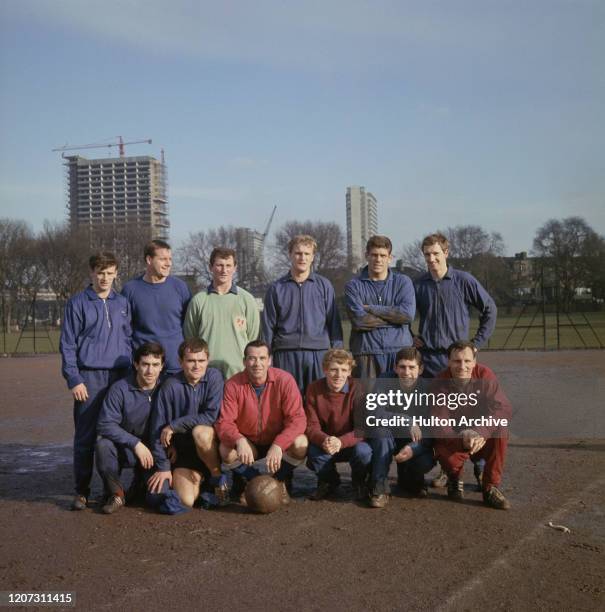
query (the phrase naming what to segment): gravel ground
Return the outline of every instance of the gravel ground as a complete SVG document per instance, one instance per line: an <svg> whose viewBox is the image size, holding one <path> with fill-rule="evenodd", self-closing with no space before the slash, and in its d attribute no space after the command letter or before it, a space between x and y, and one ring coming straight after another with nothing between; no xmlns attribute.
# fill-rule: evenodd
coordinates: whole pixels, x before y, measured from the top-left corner
<svg viewBox="0 0 605 612"><path fill-rule="evenodd" d="M605 608L605 494L605 442L603 410L605 351L526 352L488 352L481 357L496 371L512 401L520 423L510 444L503 488L513 507L508 513L483 507L479 491L468 485L464 504L450 503L443 490L433 490L426 501L394 496L385 510L375 510L353 503L347 469L338 498L314 503L305 498L314 486L314 476L305 469L297 470L293 504L269 516L256 516L237 505L218 511L195 510L179 517L158 516L140 507L127 507L114 516L102 516L97 505L82 513L71 513L71 402L59 373L60 359L55 355L0 360L2 407L0 414L0 591L76 591L77 609L95 610L227 609L242 606L249 610L419 610L430 609L457 610L593 610ZM548 521L571 528L571 534L548 528Z"/></svg>

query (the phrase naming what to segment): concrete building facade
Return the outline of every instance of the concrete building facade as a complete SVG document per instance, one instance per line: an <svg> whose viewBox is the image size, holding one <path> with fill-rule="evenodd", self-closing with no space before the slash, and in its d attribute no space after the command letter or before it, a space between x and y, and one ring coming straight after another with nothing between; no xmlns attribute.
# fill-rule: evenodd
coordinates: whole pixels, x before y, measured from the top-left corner
<svg viewBox="0 0 605 612"><path fill-rule="evenodd" d="M263 257L264 243L264 236L259 232L250 228L240 227L236 229L236 249L238 264L238 276L239 282L255 295L259 295L263 292L266 279L265 278Z"/></svg>
<svg viewBox="0 0 605 612"><path fill-rule="evenodd" d="M368 239L378 233L377 201L373 194L368 191L362 186L347 186L346 197L347 239L347 246L348 264L351 270L357 270L365 260L365 246Z"/></svg>
<svg viewBox="0 0 605 612"><path fill-rule="evenodd" d="M85 228L93 234L97 231L104 231L108 228L131 227L150 234L150 238L168 240L170 224L169 220L166 190L166 171L164 163L150 156L145 156L90 159L76 155L64 157L67 170L69 220L72 227Z"/></svg>

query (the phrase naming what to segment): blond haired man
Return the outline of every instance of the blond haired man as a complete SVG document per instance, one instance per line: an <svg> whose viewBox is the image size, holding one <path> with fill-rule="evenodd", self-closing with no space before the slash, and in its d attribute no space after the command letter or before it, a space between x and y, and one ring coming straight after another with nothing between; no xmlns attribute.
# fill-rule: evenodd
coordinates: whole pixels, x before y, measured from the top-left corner
<svg viewBox="0 0 605 612"><path fill-rule="evenodd" d="M371 447L355 434L354 415L354 405L355 399L360 390L357 382L350 376L355 363L351 353L342 349L330 349L325 355L323 361L323 371L326 376L308 386L305 397L305 409L307 417L307 427L306 434L309 440L308 465L318 476L317 488L310 498L320 500L332 493L340 485L340 478L336 470L336 463L345 461L349 462L352 472L352 482L356 498L360 499L366 496L366 482L372 455Z"/></svg>
<svg viewBox="0 0 605 612"><path fill-rule="evenodd" d="M311 235L296 235L289 243L288 247L291 266L289 272L271 285L266 293L262 321L262 337L272 348L274 365L289 372L293 375L303 396L308 385L322 376L322 359L327 349L343 346L341 320L336 306L334 289L329 280L311 270L318 244Z"/></svg>

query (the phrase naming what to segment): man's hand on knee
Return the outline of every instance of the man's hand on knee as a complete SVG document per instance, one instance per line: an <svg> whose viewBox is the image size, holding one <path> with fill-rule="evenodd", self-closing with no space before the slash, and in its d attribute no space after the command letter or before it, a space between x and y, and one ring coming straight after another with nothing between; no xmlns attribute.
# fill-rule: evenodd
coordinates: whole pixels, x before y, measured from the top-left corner
<svg viewBox="0 0 605 612"><path fill-rule="evenodd" d="M266 458L266 463L268 471L273 474L277 472L281 465L283 453L282 449L276 444L272 444L267 453Z"/></svg>
<svg viewBox="0 0 605 612"><path fill-rule="evenodd" d="M472 455L479 451L485 444L486 440L475 431L471 429L468 429L461 432L463 447Z"/></svg>
<svg viewBox="0 0 605 612"><path fill-rule="evenodd" d="M172 487L172 474L170 470L166 471L159 471L153 474L148 482L148 488L151 493L160 493L163 487L165 481L168 481L169 486Z"/></svg>
<svg viewBox="0 0 605 612"><path fill-rule="evenodd" d="M246 438L242 436L236 443L236 450L239 461L243 464L248 465L252 465L254 462L254 454L251 446Z"/></svg>

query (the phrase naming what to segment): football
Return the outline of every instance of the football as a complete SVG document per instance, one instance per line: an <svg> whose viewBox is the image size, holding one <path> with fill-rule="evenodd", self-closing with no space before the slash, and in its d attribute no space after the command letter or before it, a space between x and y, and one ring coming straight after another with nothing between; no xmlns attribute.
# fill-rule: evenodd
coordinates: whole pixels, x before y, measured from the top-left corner
<svg viewBox="0 0 605 612"><path fill-rule="evenodd" d="M248 508L255 512L265 514L271 513L277 510L281 505L282 492L279 484L271 475L261 475L252 479L247 485L245 491L245 496Z"/></svg>

